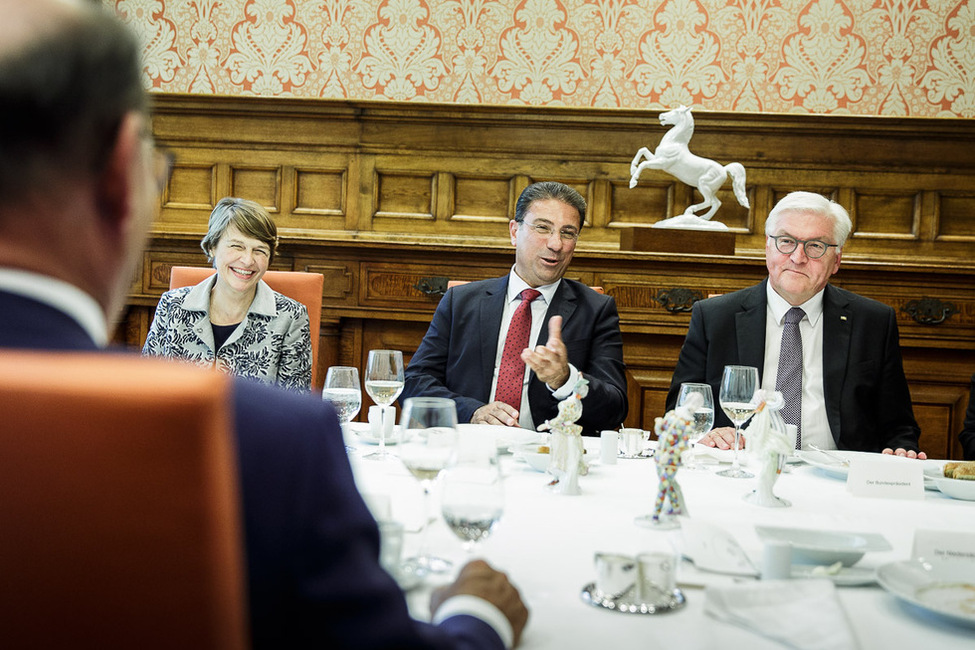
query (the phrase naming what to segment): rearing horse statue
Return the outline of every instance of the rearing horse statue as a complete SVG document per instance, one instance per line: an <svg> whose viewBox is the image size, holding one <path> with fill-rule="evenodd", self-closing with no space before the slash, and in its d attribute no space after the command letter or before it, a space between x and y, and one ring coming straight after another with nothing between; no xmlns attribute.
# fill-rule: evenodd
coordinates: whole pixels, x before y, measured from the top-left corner
<svg viewBox="0 0 975 650"><path fill-rule="evenodd" d="M722 204L715 194L731 174L734 193L740 205L748 209L749 204L745 190L745 168L736 162L723 166L714 161L696 156L689 151L688 144L693 134L694 124L690 108L682 106L659 115L660 124L674 126L663 135L655 153L644 147L638 150L631 164L630 188L636 187L643 169L660 169L674 176L681 181L698 189L703 197L703 202L689 206L682 215L682 222L686 224L688 216L709 221ZM709 208L705 214L697 215L696 210Z"/></svg>

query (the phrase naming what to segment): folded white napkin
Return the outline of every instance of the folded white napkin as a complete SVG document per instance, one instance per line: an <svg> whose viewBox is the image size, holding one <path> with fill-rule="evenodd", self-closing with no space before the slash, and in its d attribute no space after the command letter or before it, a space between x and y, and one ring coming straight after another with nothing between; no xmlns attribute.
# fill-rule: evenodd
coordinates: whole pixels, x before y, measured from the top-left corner
<svg viewBox="0 0 975 650"><path fill-rule="evenodd" d="M766 581L723 587L708 587L706 593L705 612L715 618L741 626L793 648L804 650L856 650L860 647L836 596L834 584L826 579Z"/></svg>

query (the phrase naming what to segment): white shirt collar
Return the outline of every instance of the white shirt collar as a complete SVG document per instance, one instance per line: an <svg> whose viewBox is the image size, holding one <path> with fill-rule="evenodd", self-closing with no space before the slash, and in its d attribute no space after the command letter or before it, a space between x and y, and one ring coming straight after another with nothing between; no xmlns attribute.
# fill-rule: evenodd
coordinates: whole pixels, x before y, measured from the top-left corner
<svg viewBox="0 0 975 650"><path fill-rule="evenodd" d="M775 320L781 326L788 311L793 306L773 290L771 282L767 282L767 304ZM824 288L811 297L808 301L799 306L806 313L806 317L811 325L815 326L818 320L822 316L823 308Z"/></svg>
<svg viewBox="0 0 975 650"><path fill-rule="evenodd" d="M507 290L507 302L509 303L517 299L521 292L525 289L532 288L517 274L513 265L509 275L509 280ZM554 294L557 290L561 282L561 278L553 283L533 288L541 293L546 304L551 304Z"/></svg>
<svg viewBox="0 0 975 650"><path fill-rule="evenodd" d="M51 277L18 269L0 268L0 289L35 300L67 314L79 324L99 347L105 347L108 343L108 328L105 313L95 299L75 286Z"/></svg>

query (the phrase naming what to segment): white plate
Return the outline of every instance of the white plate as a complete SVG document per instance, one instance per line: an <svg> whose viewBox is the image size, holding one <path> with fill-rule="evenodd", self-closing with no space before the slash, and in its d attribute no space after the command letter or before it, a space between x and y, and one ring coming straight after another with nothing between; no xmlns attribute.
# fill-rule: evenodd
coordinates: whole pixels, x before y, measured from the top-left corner
<svg viewBox="0 0 975 650"><path fill-rule="evenodd" d="M800 564L829 565L841 561L845 567L853 566L867 551L888 551L893 548L882 535L874 533L862 533L762 526L756 526L755 530L763 541L776 541L789 543L792 547L793 561Z"/></svg>
<svg viewBox="0 0 975 650"><path fill-rule="evenodd" d="M820 578L828 579L838 586L863 586L877 583L876 570L872 568L848 567L842 567L836 574L822 574L814 571L821 565L809 565L797 564L792 566L791 576L793 579Z"/></svg>
<svg viewBox="0 0 975 650"><path fill-rule="evenodd" d="M730 449L724 450L697 443L695 443L692 448L696 457L706 456L714 459L722 463L732 463L734 451ZM739 452L739 463L743 465L747 465L750 459L748 449L741 449ZM787 457L786 462L790 464L801 462L801 458L798 455L794 454Z"/></svg>
<svg viewBox="0 0 975 650"><path fill-rule="evenodd" d="M360 442L365 444L376 445L380 443L379 437L374 435L368 424L363 423L362 427L352 427L352 431L355 433L356 439ZM397 445L401 440L401 430L399 426L395 425L391 436L386 438L385 445Z"/></svg>
<svg viewBox="0 0 975 650"><path fill-rule="evenodd" d="M458 425L458 431L464 434L469 432L478 435L489 436L494 440L499 452L506 452L509 447L533 443L539 443L547 439L547 434L517 427L508 427L491 425L464 423Z"/></svg>
<svg viewBox="0 0 975 650"><path fill-rule="evenodd" d="M962 624L975 626L975 565L962 561L941 563L916 560L909 560L882 565L877 571L877 579L881 586L895 596L920 608Z"/></svg>
<svg viewBox="0 0 975 650"><path fill-rule="evenodd" d="M953 498L962 500L975 501L975 481L971 480L957 479L949 478L942 476L934 479L935 486L943 493Z"/></svg>
<svg viewBox="0 0 975 650"><path fill-rule="evenodd" d="M692 447L697 457L706 456L723 463L733 463L734 450L729 449L723 450L716 447L712 447L698 443L695 443ZM740 449L738 457L740 464L745 464L748 458L748 454L746 450Z"/></svg>
<svg viewBox="0 0 975 650"><path fill-rule="evenodd" d="M869 452L864 452L833 450L828 454L818 451L805 449L797 452L798 456L805 462L812 466L821 470L828 475L837 478L846 479L849 472L849 464L844 464L836 458L841 458L849 462L859 456L864 456L869 453L872 457L877 455Z"/></svg>
<svg viewBox="0 0 975 650"><path fill-rule="evenodd" d="M886 459L890 462L919 462L926 463L930 461L920 461L904 457L868 452L840 450L830 450L828 454L820 451L805 449L797 452L798 458L812 466L835 478L846 479L849 473L849 464L859 458L866 458L875 459L879 458ZM845 459L848 464L843 464L839 459ZM925 474L930 470L925 466ZM926 477L925 482L927 487L928 481ZM940 464L944 461L936 461Z"/></svg>

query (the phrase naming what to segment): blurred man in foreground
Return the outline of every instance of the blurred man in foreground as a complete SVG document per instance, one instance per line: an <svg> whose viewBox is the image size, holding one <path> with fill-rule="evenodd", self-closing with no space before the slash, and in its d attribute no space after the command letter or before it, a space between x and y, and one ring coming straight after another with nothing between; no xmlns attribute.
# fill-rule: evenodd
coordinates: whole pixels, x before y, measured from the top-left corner
<svg viewBox="0 0 975 650"><path fill-rule="evenodd" d="M153 147L141 83L138 43L116 19L93 4L63 0L0 0L0 219L0 347L89 351L107 345L110 324L124 303L168 169L168 159ZM453 584L435 593L431 607L437 626L411 620L401 591L378 564L379 532L355 487L334 411L323 402L238 379L233 389L244 515L251 632L254 647L368 647L499 648L517 643L528 613L508 579L482 562L467 565Z"/></svg>
<svg viewBox="0 0 975 650"><path fill-rule="evenodd" d="M797 425L800 446L889 453L925 458L918 450L920 431L913 414L910 395L901 357L894 309L829 284L829 278L839 270L842 248L853 226L843 206L815 193L793 192L781 199L771 211L765 225L768 279L753 287L694 303L689 328L668 393L667 410L674 407L682 382L709 383L716 399L725 365L757 366L762 388L781 391L787 403L782 411L785 422ZM734 431L726 414L715 411L715 428L700 441L726 450L734 444Z"/></svg>

